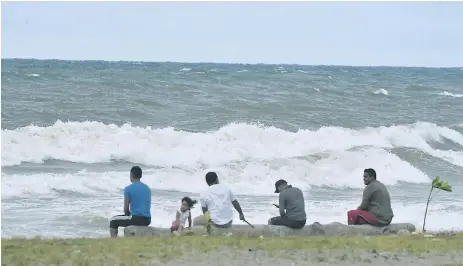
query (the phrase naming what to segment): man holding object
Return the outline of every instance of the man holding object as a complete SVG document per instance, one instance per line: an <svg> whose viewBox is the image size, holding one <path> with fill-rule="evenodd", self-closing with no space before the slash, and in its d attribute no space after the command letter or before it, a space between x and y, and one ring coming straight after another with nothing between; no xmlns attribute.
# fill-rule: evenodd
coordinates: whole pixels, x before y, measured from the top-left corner
<svg viewBox="0 0 463 266"><path fill-rule="evenodd" d="M275 217L271 218L268 222L269 225L279 225L284 226L295 229L299 229L305 226L306 222L305 202L302 191L300 189L287 184L286 180L278 180L275 184L275 193L280 193L279 198L279 204L273 204L279 208L280 216Z"/></svg>
<svg viewBox="0 0 463 266"><path fill-rule="evenodd" d="M219 183L218 177L215 172L207 172L205 179L209 187L200 196L200 202L204 215L201 215L195 218L193 222L194 226L207 226L210 222L214 227L227 228L232 226L233 218L233 211L232 207L234 207L239 214L240 220L244 221L245 219L239 203L230 189L225 185Z"/></svg>

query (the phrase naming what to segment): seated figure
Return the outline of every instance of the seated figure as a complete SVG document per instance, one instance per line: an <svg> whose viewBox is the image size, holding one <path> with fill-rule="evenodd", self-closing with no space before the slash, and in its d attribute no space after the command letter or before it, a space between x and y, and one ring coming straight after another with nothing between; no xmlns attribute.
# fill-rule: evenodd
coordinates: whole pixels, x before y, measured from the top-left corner
<svg viewBox="0 0 463 266"><path fill-rule="evenodd" d="M278 180L275 184L275 193L279 193L279 204L274 206L279 207L280 216L272 217L268 222L269 225L275 225L284 226L295 229L299 229L304 227L306 223L306 219L305 204L303 193L300 189L287 184L286 180Z"/></svg>
<svg viewBox="0 0 463 266"><path fill-rule="evenodd" d="M391 202L389 193L385 185L376 179L376 173L374 169L369 168L364 170L363 178L365 186L363 193L363 198L359 207L355 210L348 211L347 216L349 225L354 225L369 224L375 226L386 226L390 224L394 215L391 206Z"/></svg>

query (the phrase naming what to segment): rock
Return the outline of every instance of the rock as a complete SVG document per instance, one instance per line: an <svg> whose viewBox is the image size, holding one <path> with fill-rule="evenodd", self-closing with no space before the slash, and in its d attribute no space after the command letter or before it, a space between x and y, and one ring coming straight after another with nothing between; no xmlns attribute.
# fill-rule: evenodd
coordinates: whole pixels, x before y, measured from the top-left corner
<svg viewBox="0 0 463 266"><path fill-rule="evenodd" d="M411 234L412 233L408 230L406 229L402 229L398 231L397 234L397 235L406 236L410 236Z"/></svg>
<svg viewBox="0 0 463 266"><path fill-rule="evenodd" d="M194 216L192 223L193 221L193 226L206 226L207 222L204 216L205 215L200 215L195 217Z"/></svg>
<svg viewBox="0 0 463 266"><path fill-rule="evenodd" d="M169 236L172 234L170 228L164 228L145 226L128 226L124 228L124 236Z"/></svg>
<svg viewBox="0 0 463 266"><path fill-rule="evenodd" d="M453 231L439 231L435 233L432 235L439 236L456 236L456 233Z"/></svg>
<svg viewBox="0 0 463 266"><path fill-rule="evenodd" d="M372 260L371 259L366 257L362 257L361 260L366 263L372 263Z"/></svg>
<svg viewBox="0 0 463 266"><path fill-rule="evenodd" d="M405 223L401 224L394 224L384 227L376 227L369 225L347 225L339 223L332 223L324 225L316 222L310 225L307 225L301 229L291 229L283 226L265 225L255 225L253 229L247 225L234 225L229 228L219 228L212 226L211 235L221 235L228 234L246 236L264 237L281 236L279 237L299 235L303 236L319 236L323 235L330 236L355 235L371 235L394 234L398 233L401 230L407 230L412 233L415 229L414 225ZM124 236L171 236L172 234L169 228L164 228L145 226L129 226L124 229ZM190 234L199 235L203 235L207 233L205 228L201 226L195 226L190 229Z"/></svg>
<svg viewBox="0 0 463 266"><path fill-rule="evenodd" d="M325 235L331 236L344 235L372 235L393 234L397 234L399 230L407 230L411 232L415 232L415 227L413 224L405 223L390 224L390 225L382 227L377 227L369 225L347 225L335 222L328 224L322 226L325 232Z"/></svg>
<svg viewBox="0 0 463 266"><path fill-rule="evenodd" d="M389 252L381 252L383 253L379 253L378 256L383 257L385 259L391 259L395 256L391 253Z"/></svg>

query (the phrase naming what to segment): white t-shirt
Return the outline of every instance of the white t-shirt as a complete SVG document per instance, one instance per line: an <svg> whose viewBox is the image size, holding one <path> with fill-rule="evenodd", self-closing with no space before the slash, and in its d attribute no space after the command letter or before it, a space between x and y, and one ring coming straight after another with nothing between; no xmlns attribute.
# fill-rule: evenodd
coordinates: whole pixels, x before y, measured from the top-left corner
<svg viewBox="0 0 463 266"><path fill-rule="evenodd" d="M218 225L223 225L233 220L233 207L232 202L235 198L231 190L225 185L220 183L211 186L200 195L200 201L201 207L207 208L210 214L212 222Z"/></svg>

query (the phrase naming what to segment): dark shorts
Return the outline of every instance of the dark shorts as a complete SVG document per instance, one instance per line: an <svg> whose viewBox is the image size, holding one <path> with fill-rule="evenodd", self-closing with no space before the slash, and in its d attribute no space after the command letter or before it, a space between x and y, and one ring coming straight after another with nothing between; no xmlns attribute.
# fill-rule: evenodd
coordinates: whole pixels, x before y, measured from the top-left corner
<svg viewBox="0 0 463 266"><path fill-rule="evenodd" d="M133 216L117 215L119 216L114 216L110 221L110 228L112 228L116 229L120 227L125 227L133 225L140 226L146 226L150 225L151 221L151 218L146 217L142 216Z"/></svg>
<svg viewBox="0 0 463 266"><path fill-rule="evenodd" d="M306 224L306 220L301 221L297 221L284 217L278 216L270 219L270 223L273 225L285 226L290 228L297 229L303 228Z"/></svg>
<svg viewBox="0 0 463 266"><path fill-rule="evenodd" d="M232 222L234 221L231 221L223 225L219 225L212 222L212 225L219 228L230 228L232 226Z"/></svg>

